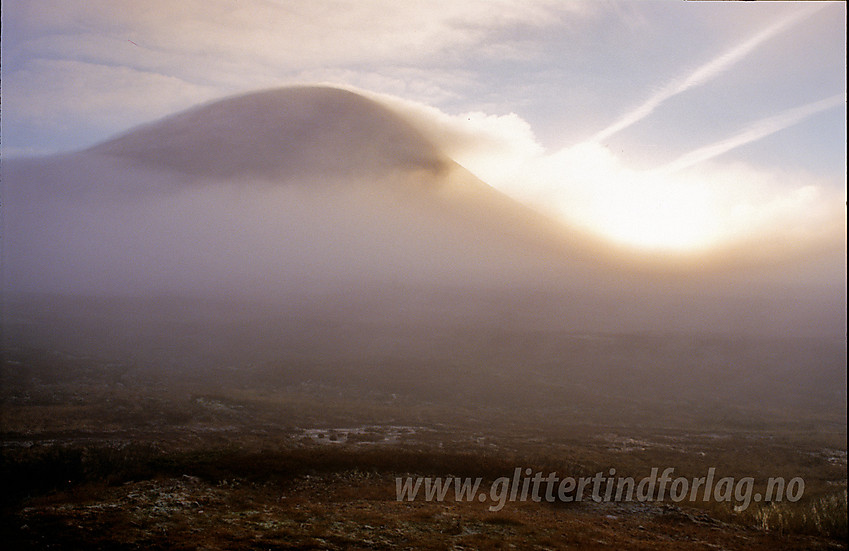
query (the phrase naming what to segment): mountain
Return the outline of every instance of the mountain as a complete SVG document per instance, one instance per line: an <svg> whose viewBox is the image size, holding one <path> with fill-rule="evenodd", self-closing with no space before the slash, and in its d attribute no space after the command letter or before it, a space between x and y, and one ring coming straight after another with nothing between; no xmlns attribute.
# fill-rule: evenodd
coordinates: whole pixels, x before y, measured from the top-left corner
<svg viewBox="0 0 849 551"><path fill-rule="evenodd" d="M537 281L546 272L566 266L569 240L564 229L483 183L440 151L394 111L355 93L328 87L295 87L252 93L200 106L135 129L84 151L44 159L4 162L6 187L7 283L14 290L83 293L173 293L276 294L293 282L396 281L489 283L514 279Z"/></svg>
<svg viewBox="0 0 849 551"><path fill-rule="evenodd" d="M245 189L263 184L323 188L322 200L329 204L339 197L367 202L357 207L366 211L387 199L401 212L408 206L414 211L404 213L410 223L424 211L434 218L421 222L433 226L460 224L468 235L491 231L495 240L508 236L519 241L522 247L545 247L553 255L576 253L562 249L570 242L565 228L500 193L461 167L399 114L377 102L350 91L324 86L304 86L261 91L221 100L186 111L138 128L86 150L82 155L121 160L128 168L172 172L195 183L237 183Z"/></svg>
<svg viewBox="0 0 849 551"><path fill-rule="evenodd" d="M59 407L85 393L137 423L135 414L174 400L196 410L198 396L230 396L279 404L274 421L290 427L297 409L317 426L358 426L363 422L397 424L400 413L427 427L441 407L451 422L505 423L513 435L517 419L527 419L534 435L561 422L591 427L653 426L690 428L741 427L761 435L776 419L799 431L822 423L845 435L845 291L814 285L802 275L788 281L782 265L746 270L673 269L622 262L610 251L494 190L447 156L436 139L425 139L401 112L343 90L299 86L249 94L204 105L130 131L86 150L46 158L3 161L3 299L0 314L0 381L22 381ZM204 418L178 416L176 423L195 435ZM268 418L238 408L248 427L262 427ZM9 400L32 402L29 391L14 391ZM141 400L147 384L162 401Z"/></svg>
<svg viewBox="0 0 849 551"><path fill-rule="evenodd" d="M3 161L3 288L5 298L27 294L76 296L185 297L202 300L245 300L287 305L306 296L333 296L335 301L378 304L387 317L416 312L426 317L452 317L474 323L506 318L578 330L724 331L831 333L846 325L831 288L794 288L775 277L781 270L725 272L667 270L662 264L649 269L618 261L611 250L501 194L458 165L399 112L353 92L327 87L291 87L247 94L202 105L140 127L83 151L37 159Z"/></svg>
<svg viewBox="0 0 849 551"><path fill-rule="evenodd" d="M375 102L353 92L329 87L296 87L263 91L216 101L141 127L89 149L90 153L119 157L147 167L164 168L202 177L225 178L255 177L273 179L374 176L379 172L421 170L437 174L452 162L399 116Z"/></svg>

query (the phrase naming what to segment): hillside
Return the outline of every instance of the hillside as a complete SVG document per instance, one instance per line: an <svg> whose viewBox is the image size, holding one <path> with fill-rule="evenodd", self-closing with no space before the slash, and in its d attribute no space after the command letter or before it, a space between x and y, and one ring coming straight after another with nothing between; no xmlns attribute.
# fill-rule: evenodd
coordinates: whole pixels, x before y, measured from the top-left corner
<svg viewBox="0 0 849 551"><path fill-rule="evenodd" d="M505 542L522 549L587 547L773 549L839 545L846 533L846 352L843 278L808 278L814 262L742 268L627 261L612 249L499 193L447 156L436 138L426 139L397 112L349 91L299 86L254 93L210 103L138 128L81 152L3 162L3 289L0 368L0 478L5 486L0 534L16 548L179 548L201 544L213 548L490 547ZM395 482L411 476L480 476L484 488L521 467L583 478L611 472L638 478L666 465L693 481L715 467L717 475L756 481L758 493L771 477L804 477L806 495L796 503L747 503L748 497L686 501L508 501L501 512L489 508L492 495L464 501L399 500Z"/></svg>
<svg viewBox="0 0 849 551"><path fill-rule="evenodd" d="M437 175L451 164L450 160L406 122L382 106L353 92L327 87L296 87L262 91L229 98L200 106L135 129L89 149L89 153L119 157L150 168L165 168L199 177L286 180L296 177L309 179L360 176L372 178L386 171L424 171Z"/></svg>

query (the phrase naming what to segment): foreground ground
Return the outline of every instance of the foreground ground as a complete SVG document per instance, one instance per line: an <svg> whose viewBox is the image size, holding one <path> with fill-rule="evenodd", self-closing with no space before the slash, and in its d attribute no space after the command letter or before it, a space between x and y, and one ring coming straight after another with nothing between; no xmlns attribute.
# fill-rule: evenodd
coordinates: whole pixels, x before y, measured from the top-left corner
<svg viewBox="0 0 849 551"><path fill-rule="evenodd" d="M116 486L82 485L67 491L29 500L6 521L11 525L4 537L8 548L57 549L506 549L790 549L834 549L843 547L837 540L812 536L779 534L719 521L706 514L670 506L582 505L568 508L526 503L514 504L496 514L475 503L398 502L394 498L394 482L388 477L353 470L321 475L302 475L282 483L252 483L235 479L213 482L188 475L127 482Z"/></svg>
<svg viewBox="0 0 849 551"><path fill-rule="evenodd" d="M377 368L352 371L300 367L220 368L193 377L54 350L17 347L5 349L2 370L2 533L5 549L32 549L816 549L847 548L845 399L827 383L794 407L766 408L763 400L696 401L666 376L648 392L628 392L641 387L640 370L616 371L615 357L652 361L660 355L697 358L690 371L708 381L714 365L726 365L726 357L764 357L739 343L661 341L644 337L612 337L604 341L576 337L565 342L572 357L602 364L597 381L577 379L574 371L558 383L556 370L527 369L515 375L491 362L486 378L472 367L459 373L395 369L393 379ZM553 503L515 500L494 511L486 499L397 499L397 477L480 477L484 488L518 468L582 478L615 468L618 476L646 477L652 468L674 467L676 477L701 478L712 467L719 477L754 478L754 491L763 492L768 477L803 478L805 495L798 501L753 502L741 509L739 500L628 501ZM795 362L823 352L821 347L796 349ZM788 392L776 382L765 393ZM474 378L485 383L473 388L466 383Z"/></svg>

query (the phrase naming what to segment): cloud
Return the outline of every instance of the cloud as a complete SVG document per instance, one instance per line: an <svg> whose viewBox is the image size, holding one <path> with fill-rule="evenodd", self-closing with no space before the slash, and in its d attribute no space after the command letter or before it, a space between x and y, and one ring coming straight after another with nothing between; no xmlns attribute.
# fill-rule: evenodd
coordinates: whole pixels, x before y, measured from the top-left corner
<svg viewBox="0 0 849 551"><path fill-rule="evenodd" d="M154 116L160 116L214 97L215 91L210 88L187 82L176 77L136 70L125 66L114 66L70 60L35 60L24 69L12 73L4 82L4 101L9 109L4 115L41 124L53 123L57 120L101 120L105 122L114 116L121 120L132 119L143 122ZM65 97L68 101L56 101ZM95 95L90 90L99 90Z"/></svg>
<svg viewBox="0 0 849 551"><path fill-rule="evenodd" d="M502 185L503 190L546 212L554 214L572 224L624 246L644 251L677 251L682 253L736 251L754 261L784 257L829 243L834 244L842 233L840 221L844 215L845 197L828 181L807 174L755 168L742 163L701 165L698 170L683 170L674 174L636 169L628 166L609 149L598 144L586 142L549 155L527 160L524 167L530 181L520 185Z"/></svg>
<svg viewBox="0 0 849 551"><path fill-rule="evenodd" d="M486 182L501 181L510 175L521 170L528 159L539 157L544 153L544 149L538 142L530 125L515 113L499 114L489 114L479 111L467 112L450 115L433 106L387 94L381 94L353 89L373 98L401 113L429 139L436 144L452 158Z"/></svg>
<svg viewBox="0 0 849 551"><path fill-rule="evenodd" d="M657 172L664 173L672 173L712 159L722 154L741 146L755 141L797 124L814 115L846 103L845 94L840 94L815 102L791 109L751 124L743 130L733 136L710 145L699 148L682 156L658 169Z"/></svg>
<svg viewBox="0 0 849 551"><path fill-rule="evenodd" d="M448 0L398 3L390 0L337 4L290 1L248 0L239 2L188 0L178 3L155 0L142 3L125 1L66 1L59 10L52 2L34 0L3 14L21 29L11 42L12 58L19 63L38 57L84 57L94 62L128 64L144 70L163 71L186 75L195 69L188 59L240 60L248 70L275 70L278 74L297 69L380 63L407 65L483 45L500 29L518 26L549 26L559 21L559 12L578 12L581 3L542 1L531 2L514 0L455 2ZM217 67L203 67L203 78L216 78L209 72ZM129 49L127 39L139 46Z"/></svg>
<svg viewBox="0 0 849 551"><path fill-rule="evenodd" d="M481 60L504 54L496 46L510 37L510 29L546 27L586 10L582 2L528 1L513 0L456 2L449 0L402 2L383 0L337 4L274 0L213 1L187 0L178 3L156 0L142 2L94 0L70 0L59 5L45 0L34 0L4 6L3 68L4 100L13 116L4 115L5 135L22 136L30 124L41 124L50 119L69 125L75 120L87 128L111 126L92 135L92 141L142 121L145 116L160 116L199 100L301 81L330 80L398 94L429 102L449 99L473 81L464 68L470 51ZM96 115L104 124L92 125L93 105L101 105ZM5 141L7 146L31 147L14 139ZM140 98L151 106L142 115Z"/></svg>
<svg viewBox="0 0 849 551"><path fill-rule="evenodd" d="M792 205L820 214L817 206L834 198L824 191L835 183L800 174L794 183L780 173L723 164L700 165L700 176L687 169L741 144L769 134L823 106L818 103L764 119L728 139L698 149L666 166L677 170L676 179L638 170L624 161L625 155L588 142L559 151L545 151L527 121L528 111L490 110L482 105L518 105L511 100L533 97L538 105L546 91L551 97L536 119L561 121L579 136L589 134L579 121L591 98L603 97L604 66L599 68L597 25L576 25L599 11L616 12L617 5L539 0L397 2L388 0L339 4L273 0L150 2L92 0L57 3L35 0L4 5L3 84L4 136L17 136L26 128L82 128L91 141L139 123L223 94L302 81L332 81L413 99L418 103L384 97L459 162L502 191L604 235L636 235L626 224L614 231L614 222L635 211L668 223L642 228L642 236L676 234L680 240L727 234L712 225L740 230L734 235L763 234L770 225L780 226L792 218ZM595 142L641 120L670 98L716 79L768 41L821 7L799 9L661 89L646 102L595 136ZM556 71L537 82L509 82L520 90L508 102L502 95L512 59L527 67L538 37L546 33L560 37L548 43L548 62L572 69L568 55L579 56L594 80L561 80ZM745 229L727 213L745 211L764 221ZM564 51L563 30L576 31L575 54ZM648 12L629 5L628 21L638 26ZM742 196L720 184L726 178L741 179ZM466 105L448 114L425 104ZM464 93L471 89L493 93L469 100ZM482 75L498 78L500 87L480 83ZM701 213L685 205L717 205ZM20 140L10 145L21 150L33 144ZM668 231L676 222L687 226L687 231ZM583 100L563 100L567 86L571 98L583 95ZM658 64L674 61L659 55ZM748 29L757 13L749 12ZM538 84L550 78L552 88ZM619 88L614 95L630 99ZM635 48L635 57L646 50Z"/></svg>
<svg viewBox="0 0 849 551"><path fill-rule="evenodd" d="M817 6L812 9L808 8L791 14L783 18L757 33L752 37L731 49L714 58L682 78L676 79L664 86L641 105L626 114L614 123L594 135L589 141L600 142L627 128L649 116L659 106L671 98L703 84L715 78L743 59L763 43L796 23L820 10L823 6Z"/></svg>
<svg viewBox="0 0 849 551"><path fill-rule="evenodd" d="M784 257L839 241L845 198L832 181L801 171L758 168L742 163L707 163L722 149L762 137L842 101L842 95L791 110L752 125L748 131L703 150L714 154L694 155L685 163L674 163L676 170L640 169L630 166L607 146L589 141L551 152L541 146L528 123L516 114L489 115L478 112L451 115L433 107L387 95L364 92L404 115L434 142L478 177L506 194L577 229L641 252L714 253L729 252L754 262ZM690 170L699 161L698 170Z"/></svg>
<svg viewBox="0 0 849 551"><path fill-rule="evenodd" d="M475 79L470 72L457 70L447 71L431 68L420 68L405 66L389 66L374 70L356 69L340 67L321 67L300 71L291 78L292 83L318 83L333 86L347 86L361 93L368 91L379 91L392 97L402 97L422 104L433 105L460 100L461 96L455 90L468 88Z"/></svg>

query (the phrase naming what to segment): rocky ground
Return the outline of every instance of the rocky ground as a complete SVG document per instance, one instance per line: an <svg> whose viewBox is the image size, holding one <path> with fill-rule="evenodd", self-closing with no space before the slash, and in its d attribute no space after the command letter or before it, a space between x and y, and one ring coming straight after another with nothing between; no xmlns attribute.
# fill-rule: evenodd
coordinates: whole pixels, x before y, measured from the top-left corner
<svg viewBox="0 0 849 551"><path fill-rule="evenodd" d="M393 479L352 471L323 476L302 476L283 484L257 484L233 479L211 482L189 475L128 482L117 486L84 485L65 492L30 500L7 520L6 544L12 549L512 549L692 549L696 550L741 549L838 549L846 546L836 540L798 535L781 535L719 521L708 515L667 505L611 504L585 504L569 507L530 503L511 504L496 514L477 503L398 502L394 498Z"/></svg>
<svg viewBox="0 0 849 551"><path fill-rule="evenodd" d="M616 398L618 420L598 408L612 399L605 395L592 404L548 399L534 382L535 400L520 400L521 407L509 406L510 395L478 402L349 387L335 373L276 385L230 381L220 374L201 381L170 378L158 372L132 371L87 358L7 350L0 383L0 479L2 486L0 537L4 549L641 549L846 549L846 417L762 411L757 419L744 410L723 410L725 418L714 418L711 403L699 409L661 401L656 414L635 399ZM584 478L614 466L620 476L644 477L652 467L675 466L677 476L698 477L711 467L724 477L754 477L758 484L770 476L803 477L806 495L798 503L756 504L739 513L731 502L658 502L556 503L510 500L498 511L487 500L397 500L396 477L482 477L484 487L518 467ZM594 419L580 411L601 411Z"/></svg>

